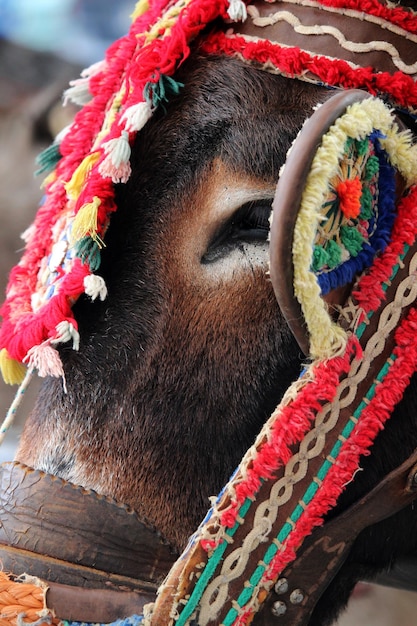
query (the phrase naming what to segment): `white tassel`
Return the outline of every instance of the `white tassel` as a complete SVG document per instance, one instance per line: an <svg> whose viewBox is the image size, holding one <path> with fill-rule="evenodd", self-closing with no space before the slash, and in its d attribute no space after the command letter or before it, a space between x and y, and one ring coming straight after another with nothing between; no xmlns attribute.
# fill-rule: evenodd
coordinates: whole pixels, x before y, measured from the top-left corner
<svg viewBox="0 0 417 626"><path fill-rule="evenodd" d="M104 279L100 276L91 274L84 277L84 286L86 295L92 298L93 301L99 297L101 301L105 300L107 296L107 288Z"/></svg>
<svg viewBox="0 0 417 626"><path fill-rule="evenodd" d="M59 131L55 138L53 143L56 144L60 144L63 140L70 130L72 126L72 124L68 124Z"/></svg>
<svg viewBox="0 0 417 626"><path fill-rule="evenodd" d="M86 78L96 75L100 72L104 70L107 64L105 60L102 60L95 63L84 69L81 73L81 77Z"/></svg>
<svg viewBox="0 0 417 626"><path fill-rule="evenodd" d="M240 21L245 21L247 17L247 11L245 3L241 0L229 0L229 7L227 12L231 20L235 22Z"/></svg>
<svg viewBox="0 0 417 626"><path fill-rule="evenodd" d="M136 132L142 129L153 114L153 110L149 103L145 102L141 102L131 106L122 114L121 118L121 122L125 122L124 126L127 132Z"/></svg>
<svg viewBox="0 0 417 626"><path fill-rule="evenodd" d="M21 232L20 238L28 245L31 241L36 232L35 224L31 224L22 234Z"/></svg>
<svg viewBox="0 0 417 626"><path fill-rule="evenodd" d="M89 78L81 78L70 82L70 87L64 92L63 105L66 106L70 102L79 106L82 106L88 103L93 98L89 90Z"/></svg>
<svg viewBox="0 0 417 626"><path fill-rule="evenodd" d="M76 352L79 350L80 337L78 332L75 328L74 325L66 320L65 320L56 325L57 336L50 342L54 344L62 343L66 343L72 340L73 348Z"/></svg>
<svg viewBox="0 0 417 626"><path fill-rule="evenodd" d="M129 142L129 134L124 130L119 137L110 140L106 142L103 146L105 153L110 156L110 157L113 164L117 169L122 163L130 161L131 150Z"/></svg>
<svg viewBox="0 0 417 626"><path fill-rule="evenodd" d="M128 132L124 130L121 134L121 136L110 140L103 144L104 153L108 155L99 166L99 172L104 177L111 177L114 183L127 182L131 172L130 162L129 162L131 151Z"/></svg>

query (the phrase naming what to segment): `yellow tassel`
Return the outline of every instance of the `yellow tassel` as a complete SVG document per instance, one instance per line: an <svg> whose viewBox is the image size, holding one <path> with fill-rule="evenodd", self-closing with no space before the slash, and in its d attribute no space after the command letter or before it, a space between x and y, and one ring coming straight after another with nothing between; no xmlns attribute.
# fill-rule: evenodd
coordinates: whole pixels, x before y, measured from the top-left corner
<svg viewBox="0 0 417 626"><path fill-rule="evenodd" d="M14 385L15 384L21 384L25 376L26 372L26 366L16 360L11 358L4 347L0 352L0 370L3 378L6 384Z"/></svg>
<svg viewBox="0 0 417 626"><path fill-rule="evenodd" d="M71 243L73 244L79 241L84 237L88 235L94 239L97 237L97 221L98 209L101 203L100 197L95 196L92 202L84 205L80 208L74 219L71 232Z"/></svg>
<svg viewBox="0 0 417 626"><path fill-rule="evenodd" d="M40 186L42 190L43 189L47 187L47 186L56 181L57 177L56 171L54 170L47 176L45 178L42 182Z"/></svg>
<svg viewBox="0 0 417 626"><path fill-rule="evenodd" d="M149 1L147 0L140 0L137 2L131 17L132 21L136 20L137 18L146 12L149 8Z"/></svg>
<svg viewBox="0 0 417 626"><path fill-rule="evenodd" d="M101 153L95 152L84 158L84 159L76 169L73 174L70 180L64 185L69 199L75 200L79 197L85 181L90 171L99 158Z"/></svg>

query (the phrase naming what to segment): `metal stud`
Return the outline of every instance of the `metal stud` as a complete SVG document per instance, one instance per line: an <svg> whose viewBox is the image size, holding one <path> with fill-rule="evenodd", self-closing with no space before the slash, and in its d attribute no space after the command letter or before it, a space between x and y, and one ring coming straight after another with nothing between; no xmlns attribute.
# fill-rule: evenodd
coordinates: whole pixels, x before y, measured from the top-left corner
<svg viewBox="0 0 417 626"><path fill-rule="evenodd" d="M289 586L288 580L285 578L279 578L275 585L275 591L277 595L282 595L288 592Z"/></svg>
<svg viewBox="0 0 417 626"><path fill-rule="evenodd" d="M301 589L296 589L291 592L290 597L290 602L293 604L299 604L303 601L304 597L304 594Z"/></svg>
<svg viewBox="0 0 417 626"><path fill-rule="evenodd" d="M281 601L278 601L274 602L271 608L271 611L273 615L277 617L281 616L285 614L287 610L287 607L285 603Z"/></svg>

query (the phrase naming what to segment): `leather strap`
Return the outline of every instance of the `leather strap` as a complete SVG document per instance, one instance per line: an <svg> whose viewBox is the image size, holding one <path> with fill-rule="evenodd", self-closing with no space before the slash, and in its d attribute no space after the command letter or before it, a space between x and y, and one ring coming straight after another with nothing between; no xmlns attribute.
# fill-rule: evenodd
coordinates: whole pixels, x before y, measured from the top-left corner
<svg viewBox="0 0 417 626"><path fill-rule="evenodd" d="M413 36L399 28L393 28L391 24L381 19L371 17L362 12L346 9L342 12L324 4L308 0L271 2L256 0L248 9L249 14L247 20L232 27L236 34L252 38L264 40L286 47L299 48L313 54L346 61L360 67L371 67L378 72L394 73L400 69L406 74L413 76L417 74L416 64L417 60L417 41Z"/></svg>
<svg viewBox="0 0 417 626"><path fill-rule="evenodd" d="M298 553L296 561L284 571L275 585L274 590L265 602L262 610L254 619L254 626L269 626L276 623L282 626L306 626L319 599L344 562L356 538L362 530L387 518L409 505L417 498L417 448L404 463L385 477L376 487L342 514L315 530L313 534L305 540Z"/></svg>
<svg viewBox="0 0 417 626"><path fill-rule="evenodd" d="M50 588L47 596L49 605L60 618L78 621L107 622L141 612L144 605L153 599L159 584L177 556L153 529L143 523L131 509L110 499L19 463L4 463L0 469L0 558L3 570L18 575L25 573L36 576L45 581Z"/></svg>
<svg viewBox="0 0 417 626"><path fill-rule="evenodd" d="M281 576L261 611L254 620L255 626L271 626L276 623L285 626L305 626L318 600L343 563L355 539L361 530L386 518L408 505L417 497L417 449L401 466L392 472L371 491L344 513L316 530L304 543L295 562ZM49 588L46 597L47 606L61 619L92 622L109 622L143 612L144 605L155 600L156 585L147 584L142 581L133 581L134 590L126 590L133 582L110 574L100 579L100 572L78 566L73 569L78 575L78 586L64 584L50 581L61 577L63 564L61 560L38 555L3 544L0 548L0 556L4 569L17 573L45 571L49 576L42 576L47 582ZM57 483L61 480L17 464L6 464L2 469L2 476L14 475L13 482L16 486L16 477L21 475L23 487L18 484L13 490L16 502L20 501L19 490L25 490L25 477L42 475L41 482L46 478ZM82 588L82 578L88 585L100 583L101 589ZM27 529L32 537L32 523ZM8 520L1 510L1 518ZM34 521L33 527L40 529ZM6 525L5 532L11 529Z"/></svg>

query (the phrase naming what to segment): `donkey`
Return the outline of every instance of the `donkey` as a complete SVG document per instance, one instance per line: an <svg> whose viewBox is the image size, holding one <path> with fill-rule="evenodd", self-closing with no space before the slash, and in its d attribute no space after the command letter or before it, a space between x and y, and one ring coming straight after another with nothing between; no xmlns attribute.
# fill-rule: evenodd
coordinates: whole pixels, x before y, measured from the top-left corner
<svg viewBox="0 0 417 626"><path fill-rule="evenodd" d="M180 551L208 508L209 497L219 492L292 381L298 377L305 358L283 318L267 274L269 220L277 179L290 145L314 108L329 97L329 89L261 71L235 58L194 52L181 66L175 78L185 86L142 129L131 154L132 175L126 183L116 185L116 210L106 237L100 270L109 291L104 301L81 297L73 307L81 335L78 352L63 344L60 354L65 373L66 391L60 380L49 376L28 419L15 458L19 461L127 504L157 529L176 552ZM355 542L348 559L316 607L309 626L330 626L344 606L358 580L371 580L400 556L417 553L417 510L411 506L391 518L364 531ZM415 377L384 430L378 436L370 456L362 459L361 470L342 495L335 512L343 511L400 464L417 446L417 381Z"/></svg>

